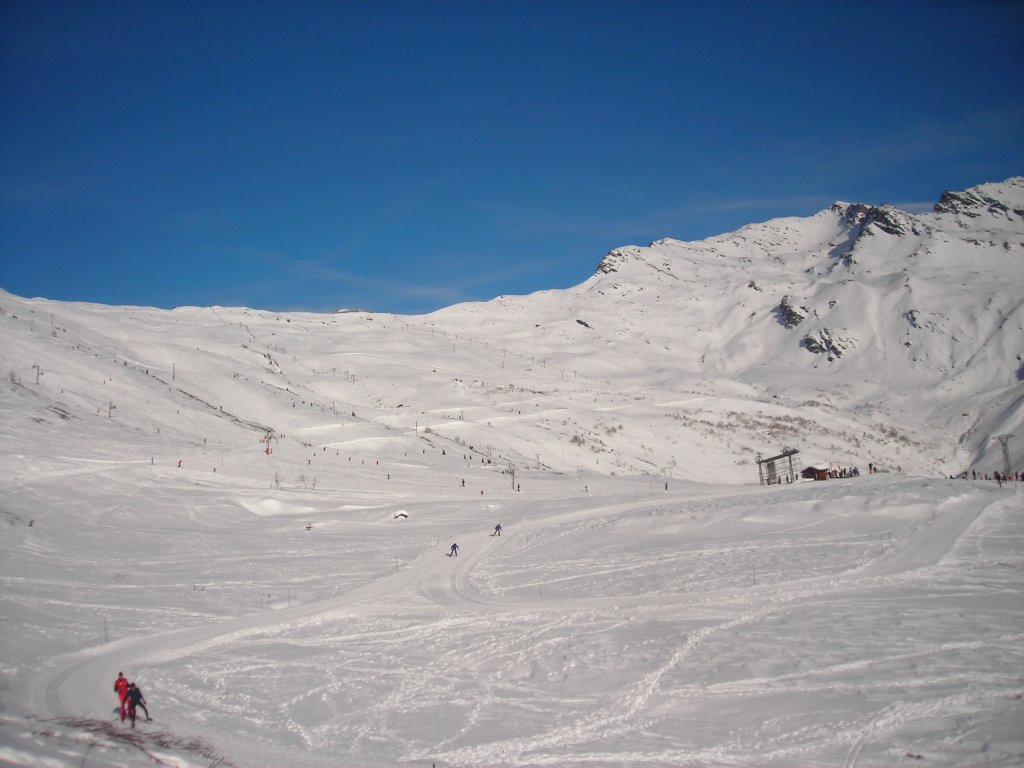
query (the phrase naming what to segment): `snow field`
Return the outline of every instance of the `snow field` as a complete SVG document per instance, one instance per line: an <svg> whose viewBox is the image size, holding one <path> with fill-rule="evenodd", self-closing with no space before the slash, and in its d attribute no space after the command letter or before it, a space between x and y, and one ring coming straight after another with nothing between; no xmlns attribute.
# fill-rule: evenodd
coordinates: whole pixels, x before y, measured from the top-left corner
<svg viewBox="0 0 1024 768"><path fill-rule="evenodd" d="M221 308L163 310L26 300L0 292L0 528L0 763L20 766L324 766L629 766L1016 766L1024 763L1024 505L1020 487L942 478L964 471L1002 469L999 434L1011 433L1010 460L1020 466L1023 387L1017 345L1022 321L1018 179L989 191L1005 201L927 217L842 204L809 219L779 219L696 244L668 240L611 254L604 271L572 289L452 307L428 316L281 313ZM800 462L860 466L861 478L760 487L754 457L797 446ZM113 718L112 680L120 669L142 685L156 720L131 730ZM841 357L813 354L800 340L824 332L849 344ZM784 295L806 314L799 327L785 327L776 314Z"/></svg>
<svg viewBox="0 0 1024 768"><path fill-rule="evenodd" d="M49 564L45 578L6 579L4 605L45 605L46 618L18 617L36 636L13 657L27 659L44 647L56 661L24 680L22 704L61 717L109 717L108 677L125 665L145 689L162 727L210 743L237 765L404 765L549 765L823 764L892 765L919 753L942 765L969 765L982 754L993 765L1013 765L1020 755L1021 575L1024 570L1020 496L971 483L874 476L761 490L705 486L675 496L622 479L618 495L433 504L404 502L409 518L396 520L379 508L317 510L295 517L293 494L267 495L254 515L222 498L217 487L195 487L187 503L194 528L177 522L178 493L148 492L149 513L128 518L125 509L97 510L88 525L59 532L93 555ZM45 551L22 550L16 570L38 573ZM133 568L110 563L127 535L133 548ZM15 528L22 534L49 530L46 518ZM8 686L22 679L21 664L6 671ZM463 546L459 558L445 557L451 539ZM108 617L109 638L99 637L98 617ZM503 522L504 536L490 536L496 518ZM19 648L6 634L4 648Z"/></svg>

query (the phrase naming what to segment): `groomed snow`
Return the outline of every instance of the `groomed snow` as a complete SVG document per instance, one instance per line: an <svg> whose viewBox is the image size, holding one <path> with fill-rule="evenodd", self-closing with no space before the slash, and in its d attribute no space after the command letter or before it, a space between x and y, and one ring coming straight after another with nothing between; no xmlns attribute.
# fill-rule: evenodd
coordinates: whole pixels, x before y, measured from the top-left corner
<svg viewBox="0 0 1024 768"><path fill-rule="evenodd" d="M646 480L591 478L585 494L575 478L525 474L530 494L488 487L484 498L403 500L408 519L372 511L338 512L333 494L280 493L319 508L299 520L292 515L252 514L194 481L131 479L137 503L119 502L117 471L7 487L16 504L4 541L5 708L0 759L15 765L79 765L90 743L89 765L149 766L143 749L176 766L209 765L219 757L237 766L428 765L462 766L879 765L939 765L1018 765L1024 755L1021 596L1024 543L1020 490L979 482L879 475L789 486L742 488L685 484L651 490ZM114 717L113 677L122 669L145 690L156 722L139 724L140 750L117 745L108 735L81 736ZM206 745L207 758L182 750L186 743ZM153 736L179 745L169 750L153 745ZM460 543L459 557L447 557L450 542Z"/></svg>
<svg viewBox="0 0 1024 768"><path fill-rule="evenodd" d="M906 311L868 285L904 279L867 275L835 294L843 312L857 295L878 339L835 361L813 363L774 318L756 334L737 320L779 301L751 287L736 307L737 287L724 278L701 294L670 294L663 271L654 284L612 273L573 290L457 307L427 316L285 314L242 309L106 307L0 295L0 525L0 765L61 767L555 766L574 768L677 766L1016 766L1024 762L1024 488L983 478L1002 465L996 434L1015 433L1010 459L1019 462L1024 383L1011 355L1023 295L1018 259L1004 281L980 299L964 296L956 276L914 315L913 346L904 346ZM799 465L858 466L860 477L761 486L754 458L789 444L800 449ZM791 249L823 241L838 213L745 229L721 252L753 253L742 237ZM132 729L115 715L117 671L140 683L155 718ZM989 334L972 351L948 335L955 332ZM670 320L690 302L695 324L674 330ZM588 305L586 296L615 289L649 298L605 298ZM665 254L690 245L664 242Z"/></svg>

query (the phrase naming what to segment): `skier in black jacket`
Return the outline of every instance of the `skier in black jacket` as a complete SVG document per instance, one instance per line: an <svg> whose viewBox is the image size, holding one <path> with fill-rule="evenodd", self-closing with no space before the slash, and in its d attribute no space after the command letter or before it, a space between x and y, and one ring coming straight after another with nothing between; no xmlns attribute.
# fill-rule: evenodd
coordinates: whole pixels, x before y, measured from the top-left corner
<svg viewBox="0 0 1024 768"><path fill-rule="evenodd" d="M149 715L145 699L141 690L134 683L130 683L128 687L127 697L128 711L128 716L132 723L132 727L134 727L136 716L136 708L141 706L145 714L146 721L151 721L152 719Z"/></svg>

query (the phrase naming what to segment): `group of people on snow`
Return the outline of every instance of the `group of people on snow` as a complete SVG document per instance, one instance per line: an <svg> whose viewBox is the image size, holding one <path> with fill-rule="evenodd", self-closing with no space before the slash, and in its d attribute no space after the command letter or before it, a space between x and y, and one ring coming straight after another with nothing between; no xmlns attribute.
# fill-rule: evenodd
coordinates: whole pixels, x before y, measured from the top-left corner
<svg viewBox="0 0 1024 768"><path fill-rule="evenodd" d="M127 718L131 721L133 729L135 724L137 707L141 707L144 713L146 721L151 721L144 696L134 682L128 681L123 672L119 672L114 684L114 692L118 694L120 705L120 718L122 722Z"/></svg>
<svg viewBox="0 0 1024 768"><path fill-rule="evenodd" d="M971 470L969 474L967 471L962 472L959 477L966 480L970 474L970 479L977 480L995 480L1001 487L1003 483L1016 482L1024 480L1024 472L1004 472L994 471L990 473L979 472L975 470ZM951 474L950 479L954 479Z"/></svg>
<svg viewBox="0 0 1024 768"><path fill-rule="evenodd" d="M450 557L457 557L460 548L457 543L452 543L448 555ZM495 525L494 531L490 536L501 536L502 527L500 522Z"/></svg>

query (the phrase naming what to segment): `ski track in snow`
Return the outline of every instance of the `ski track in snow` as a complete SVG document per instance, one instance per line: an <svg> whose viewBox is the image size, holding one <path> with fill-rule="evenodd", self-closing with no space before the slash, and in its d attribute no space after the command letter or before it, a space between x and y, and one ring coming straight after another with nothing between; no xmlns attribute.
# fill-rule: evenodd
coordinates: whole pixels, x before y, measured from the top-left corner
<svg viewBox="0 0 1024 768"><path fill-rule="evenodd" d="M892 588L901 582L926 581L944 566L942 560L984 510L977 498L952 501L881 556L839 575L811 577L785 583L673 596L576 599L570 601L506 599L485 595L473 586L473 571L511 542L565 524L620 515L652 506L650 501L598 506L520 523L514 534L495 537L481 532L461 537L459 557L447 557L432 547L407 567L330 599L143 638L123 640L53 660L52 666L36 675L24 689L29 707L54 718L107 716L107 706L96 703L95 691L108 687L109 670L124 663L137 667L200 655L274 629L277 633L339 613L374 614L376 603L409 588L420 595L432 609L456 617L508 611L577 612L610 605L648 604L695 609L698 616L713 604L719 617L723 612L737 614L729 620L704 617L705 626L691 632L661 664L592 711L542 733L469 746L436 749L429 755L410 754L411 759L436 759L452 765L555 765L565 762L566 748L575 745L575 761L601 763L599 753L581 758L594 743L650 726L662 717L653 703L668 678L701 646L795 605L846 599L850 592ZM940 714L985 695L968 693L917 704L896 704L862 723L850 722L824 740L848 749L845 766L857 766L864 744L914 718ZM674 695L715 696L754 693L781 687L789 691L816 691L812 678L879 662L874 659L786 676L750 679L674 691ZM729 744L712 748L678 749L618 756L624 763L696 765L724 760ZM792 743L792 737L763 745L766 759L786 761L823 750L821 735L804 744ZM975 647L981 643L955 642L936 645L917 654ZM397 703L385 700L377 704L384 712ZM1000 638L1007 643L1021 643L1020 635Z"/></svg>
<svg viewBox="0 0 1024 768"><path fill-rule="evenodd" d="M119 668L142 681L163 729L211 744L240 768L427 765L586 768L657 766L1015 766L1024 764L1024 518L1020 492L980 478L1007 465L1019 469L1024 382L1020 359L1024 178L945 196L931 215L841 203L811 217L774 220L692 244L669 239L611 251L593 276L573 288L457 305L426 316L290 313L224 307L163 309L28 300L0 291L2 478L0 569L0 760L34 767L36 751L59 765L150 765L146 754L73 754L85 733L38 735L38 718L83 718L111 725L112 679ZM800 448L801 462L882 467L882 473L819 483L754 486L754 457L786 445ZM781 318L786 296L801 327ZM977 469L978 481L947 479ZM487 535L500 518L506 535Z"/></svg>
<svg viewBox="0 0 1024 768"><path fill-rule="evenodd" d="M757 590L754 599L759 606L730 621L709 626L693 633L660 668L643 679L605 714L586 722L553 731L535 739L511 741L476 749L458 751L445 756L457 763L472 764L502 763L506 760L536 762L538 752L590 740L599 734L607 735L617 729L628 728L659 686L665 675L684 661L697 646L714 636L756 621L795 602L847 592L854 581L860 586L875 586L894 577L909 579L923 578L919 570L937 564L966 528L976 519L981 510L969 505L956 505L953 509L934 518L932 524L919 531L909 542L869 565L838 578L820 578L772 589ZM717 750L711 753L662 755L658 758L686 762L719 759L723 756ZM881 726L873 722L869 732L878 732Z"/></svg>

